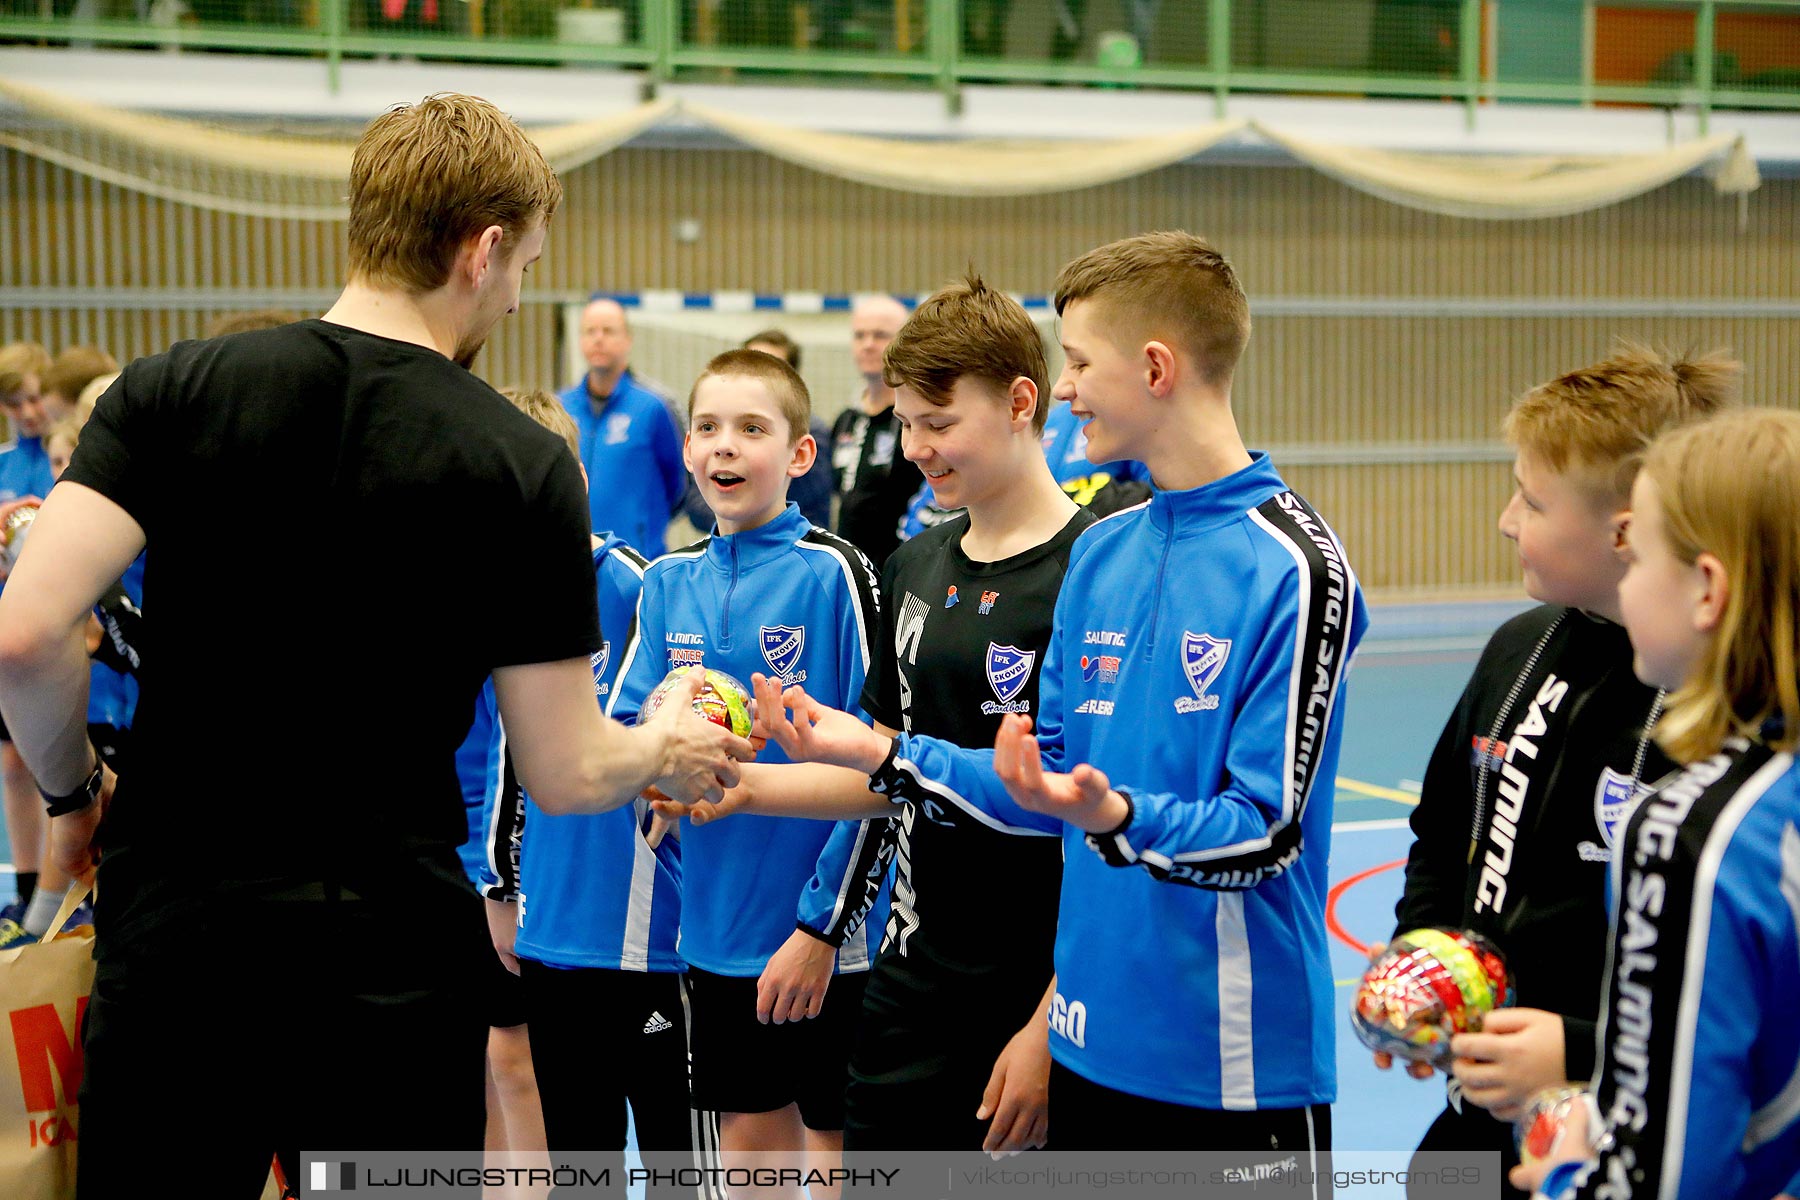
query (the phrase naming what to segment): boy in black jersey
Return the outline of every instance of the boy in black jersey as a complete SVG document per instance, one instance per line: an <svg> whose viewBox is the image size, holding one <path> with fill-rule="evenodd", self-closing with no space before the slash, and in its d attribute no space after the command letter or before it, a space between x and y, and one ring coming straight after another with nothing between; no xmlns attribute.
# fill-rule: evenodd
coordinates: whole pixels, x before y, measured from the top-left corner
<svg viewBox="0 0 1800 1200"><path fill-rule="evenodd" d="M1048 371L1040 335L1020 305L973 275L927 299L901 329L884 357L906 458L924 472L938 505L967 512L901 545L886 563L881 634L861 701L879 730L929 733L974 746L990 745L1005 713L1035 713L1038 676L1068 555L1077 535L1096 520L1061 491L1039 446L1048 400ZM959 810L907 803L893 831L897 866L893 904L879 957L868 982L847 1097L845 1150L930 1149L1014 1151L1044 1144L1047 1127L1047 1020L1061 870L1061 841L1054 837L1018 837L986 828ZM826 765L756 767L722 805L690 814L698 821L733 811L823 817L892 815L892 802L869 793L867 775ZM1014 913L999 932L979 914Z"/></svg>
<svg viewBox="0 0 1800 1200"><path fill-rule="evenodd" d="M1513 406L1504 428L1516 451L1517 489L1499 519L1500 532L1516 543L1528 593L1543 604L1503 625L1491 638L1431 757L1418 809L1395 932L1434 925L1474 929L1496 941L1516 976L1520 1006L1491 1014L1482 1033L1459 1036L1447 1107L1426 1134L1420 1150L1500 1150L1508 1166L1518 1161L1510 1122L1537 1089L1566 1080L1585 1082L1593 1071L1607 920L1604 878L1625 813L1672 765L1648 737L1663 697L1634 676L1631 645L1619 621L1617 537L1641 454L1658 433L1729 403L1739 366L1722 356L1672 361L1630 345L1606 360L1539 385Z"/></svg>

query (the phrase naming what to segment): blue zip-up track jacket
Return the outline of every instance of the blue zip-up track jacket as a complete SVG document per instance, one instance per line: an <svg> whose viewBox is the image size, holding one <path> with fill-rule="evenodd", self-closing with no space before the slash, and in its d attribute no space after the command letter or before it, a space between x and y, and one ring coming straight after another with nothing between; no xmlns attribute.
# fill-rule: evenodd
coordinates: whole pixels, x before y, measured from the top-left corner
<svg viewBox="0 0 1800 1200"><path fill-rule="evenodd" d="M781 516L754 530L712 537L654 560L645 574L637 621L607 712L619 720L633 721L644 699L671 669L700 665L730 673L748 686L753 671L802 685L823 703L857 713L879 613L879 584L867 560L846 541L811 525L791 502ZM882 820L831 822L741 815L701 827L684 821L682 829L683 885L680 951L685 962L718 975L756 976L797 927L837 947L837 971L867 970L886 920L886 892L870 900L882 874L873 868L883 852ZM788 761L772 741L758 757L763 763Z"/></svg>
<svg viewBox="0 0 1800 1200"><path fill-rule="evenodd" d="M1104 519L1077 539L1060 596L1042 678L1037 733L1047 769L1066 771L1084 761L1100 768L1133 803L1130 821L1114 834L1096 838L1014 805L992 770L992 754L914 735L903 736L875 785L899 797L929 794L998 829L1061 831L1067 843L1056 950L1057 988L1050 1017L1052 1055L1070 1069L1105 1086L1151 1099L1211 1109L1289 1108L1335 1099L1334 996L1324 921L1332 805L1346 665L1368 622L1359 587L1334 534L1258 453L1248 467L1196 490L1155 493L1148 503Z"/></svg>
<svg viewBox="0 0 1800 1200"><path fill-rule="evenodd" d="M1612 866L1612 935L1597 1048L1599 1063L1595 1092L1605 1125L1597 1158L1554 1170L1542 1190L1554 1196L1691 1198L1757 1200L1792 1192L1800 1166L1800 1023L1794 1018L1794 998L1800 994L1800 780L1792 755L1733 738L1718 755L1690 765L1635 806L1619 836Z"/></svg>
<svg viewBox="0 0 1800 1200"><path fill-rule="evenodd" d="M550 815L538 808L517 781L505 749L504 725L496 721L485 776L482 871L478 884L487 898L519 902L516 954L555 967L678 973L686 968L676 949L680 913L681 851L678 839L666 838L652 851L645 838L651 817L644 799L605 813ZM603 708L611 694L634 619L647 561L615 534L605 533L594 554L603 646L592 658L596 698ZM482 697L492 703L491 680Z"/></svg>

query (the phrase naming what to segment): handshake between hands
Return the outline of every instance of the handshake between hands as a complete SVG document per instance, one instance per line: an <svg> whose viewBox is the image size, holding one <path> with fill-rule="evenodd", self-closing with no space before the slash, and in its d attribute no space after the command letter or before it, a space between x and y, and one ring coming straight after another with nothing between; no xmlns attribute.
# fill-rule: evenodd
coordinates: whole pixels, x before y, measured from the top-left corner
<svg viewBox="0 0 1800 1200"><path fill-rule="evenodd" d="M750 741L758 747L773 740L792 762L829 764L869 775L880 769L892 750L893 741L850 714L820 703L797 684L783 689L779 680L756 673L751 676L753 725ZM1056 817L1087 832L1100 833L1118 828L1130 813L1128 801L1112 789L1105 774L1089 764L1078 765L1072 773L1045 772L1030 718L1012 713L1004 718L995 740L994 771L1014 802L1025 810ZM667 819L687 817L697 825L740 811L749 800L749 790L735 779L719 794L704 794L691 804L667 798L652 798L656 812Z"/></svg>

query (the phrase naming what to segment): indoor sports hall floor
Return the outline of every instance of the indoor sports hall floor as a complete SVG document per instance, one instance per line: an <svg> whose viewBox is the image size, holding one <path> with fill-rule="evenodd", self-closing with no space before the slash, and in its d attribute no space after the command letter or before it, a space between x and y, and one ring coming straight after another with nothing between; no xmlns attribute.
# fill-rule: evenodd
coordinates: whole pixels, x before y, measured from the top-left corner
<svg viewBox="0 0 1800 1200"><path fill-rule="evenodd" d="M1333 1145L1338 1150L1394 1151L1412 1148L1445 1102L1441 1077L1423 1083L1398 1070L1379 1072L1350 1029L1348 1010L1353 988L1366 961L1360 947L1390 935L1410 836L1407 824L1433 744L1470 674L1483 643L1497 625L1526 606L1522 603L1380 606L1371 609L1371 627L1352 665L1335 803L1328 920L1337 988L1339 1097L1333 1111Z"/></svg>
<svg viewBox="0 0 1800 1200"><path fill-rule="evenodd" d="M1347 1015L1351 993L1365 960L1358 946L1389 934L1410 835L1406 826L1429 753L1443 722L1469 676L1479 650L1494 627L1524 606L1518 603L1382 606L1372 609L1372 625L1350 673L1346 731L1339 767L1331 867L1331 940L1338 1001L1339 1101L1334 1110L1334 1144L1340 1150L1398 1151L1411 1148L1444 1103L1441 1081L1414 1081L1399 1071L1378 1072L1350 1030ZM0 831L0 894L14 895L10 851Z"/></svg>

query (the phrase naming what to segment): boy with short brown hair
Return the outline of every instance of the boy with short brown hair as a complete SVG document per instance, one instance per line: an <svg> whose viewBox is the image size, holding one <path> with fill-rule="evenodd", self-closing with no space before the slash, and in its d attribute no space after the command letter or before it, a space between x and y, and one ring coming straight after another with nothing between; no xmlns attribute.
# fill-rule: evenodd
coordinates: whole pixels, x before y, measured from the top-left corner
<svg viewBox="0 0 1800 1200"><path fill-rule="evenodd" d="M861 702L880 734L931 733L971 746L991 742L1005 712L1033 712L1057 596L1075 538L1096 520L1061 491L1038 446L1049 376L1036 328L1020 305L973 274L923 301L887 347L884 369L907 458L923 470L934 495L962 511L900 546L884 567L882 590L889 598ZM1048 1127L1047 1010L1063 846L1055 838L1012 838L939 803L907 801L893 827L896 869L892 915L868 986L846 1100L847 1150L950 1149L1014 1152L1044 1144ZM819 818L888 815L894 806L869 792L867 775L838 767L750 764L726 803L696 812L697 824L732 812ZM1011 911L1006 939L966 915L992 908L999 886Z"/></svg>
<svg viewBox="0 0 1800 1200"><path fill-rule="evenodd" d="M1022 714L1006 714L991 756L911 733L887 740L812 701L801 689L759 690L761 720L791 755L871 771L871 787L894 798L956 807L994 829L1060 835L1066 848L1049 1020L1057 1149L1170 1147L1234 1150L1247 1167L1293 1162L1316 1171L1315 1154L1329 1146L1336 1008L1323 917L1343 673L1367 620L1359 589L1335 536L1262 456L1245 450L1230 409L1230 382L1248 332L1247 306L1230 265L1206 241L1185 233L1155 233L1100 247L1065 267L1057 287L1066 364L1055 390L1087 424L1090 460L1140 459L1159 487L1149 502L1098 522L1075 542L1045 657L1036 726Z"/></svg>

